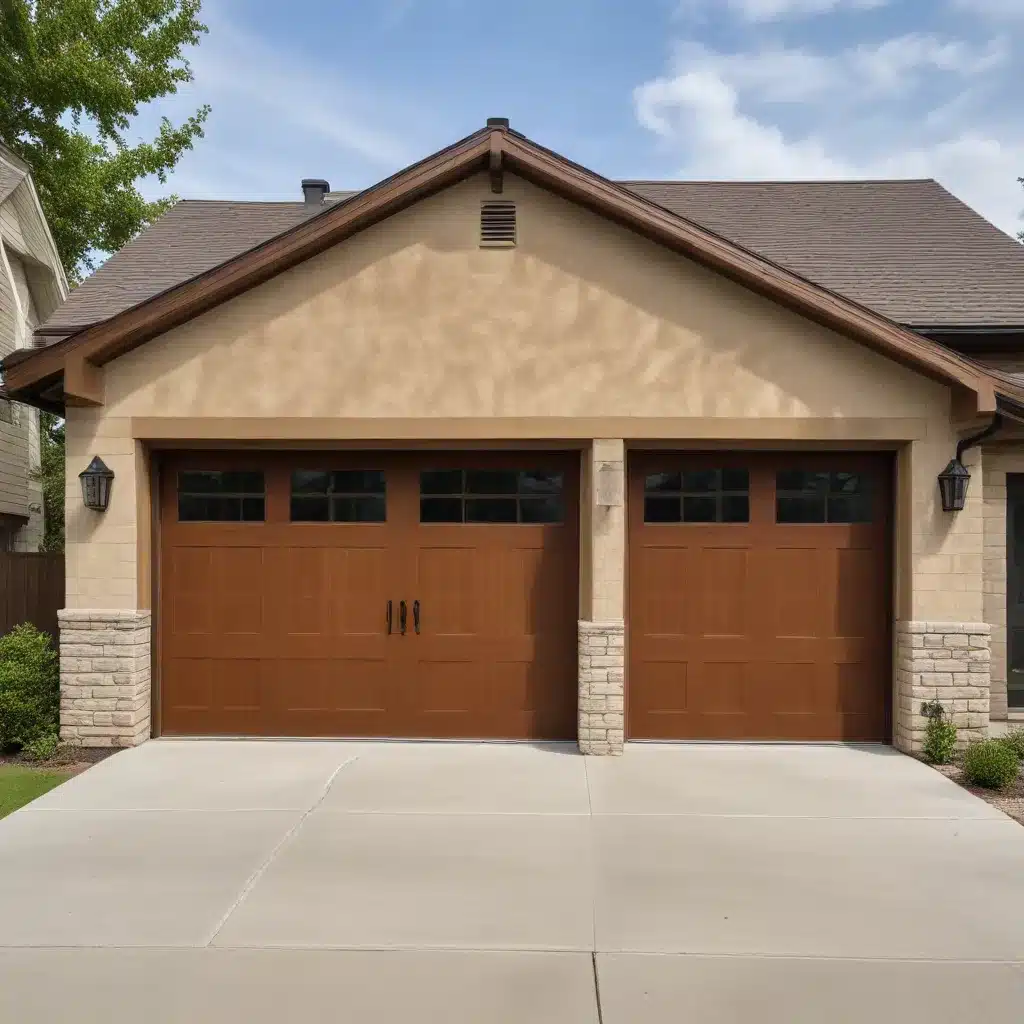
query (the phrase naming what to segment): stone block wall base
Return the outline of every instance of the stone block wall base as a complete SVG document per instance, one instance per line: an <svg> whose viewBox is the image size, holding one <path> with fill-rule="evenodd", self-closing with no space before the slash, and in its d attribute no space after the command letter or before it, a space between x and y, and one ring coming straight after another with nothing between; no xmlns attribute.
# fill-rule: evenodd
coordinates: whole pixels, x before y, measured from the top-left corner
<svg viewBox="0 0 1024 1024"><path fill-rule="evenodd" d="M939 700L958 729L958 746L962 748L972 741L988 737L990 699L991 625L980 623L896 621L896 690L894 702L893 742L898 749L915 754L922 751L927 720L920 712L923 702Z"/></svg>
<svg viewBox="0 0 1024 1024"><path fill-rule="evenodd" d="M606 755L622 754L624 742L625 625L622 619L603 621L578 621L578 742L580 751L585 754Z"/></svg>
<svg viewBox="0 0 1024 1024"><path fill-rule="evenodd" d="M151 647L151 615L150 611L65 609L58 613L60 637L60 684L61 688L60 737L65 743L87 747L128 747L140 744L150 737Z"/></svg>

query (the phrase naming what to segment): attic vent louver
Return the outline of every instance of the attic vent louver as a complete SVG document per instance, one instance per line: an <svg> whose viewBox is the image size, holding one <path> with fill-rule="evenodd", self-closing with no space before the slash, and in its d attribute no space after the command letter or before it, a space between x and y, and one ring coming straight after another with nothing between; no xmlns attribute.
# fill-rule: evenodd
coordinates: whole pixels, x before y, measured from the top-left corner
<svg viewBox="0 0 1024 1024"><path fill-rule="evenodd" d="M507 247L516 245L516 210L515 203L510 201L490 201L481 203L480 244L484 247Z"/></svg>

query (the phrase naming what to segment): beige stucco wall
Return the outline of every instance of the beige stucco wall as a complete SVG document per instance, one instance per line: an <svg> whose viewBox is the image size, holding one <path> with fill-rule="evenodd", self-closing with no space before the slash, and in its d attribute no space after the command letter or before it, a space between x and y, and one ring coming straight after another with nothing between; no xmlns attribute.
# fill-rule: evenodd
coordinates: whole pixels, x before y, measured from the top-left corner
<svg viewBox="0 0 1024 1024"><path fill-rule="evenodd" d="M485 176L456 185L105 367L105 408L68 411L68 600L71 607L145 607L146 582L138 577L137 545L149 529L139 518L135 482L142 466L140 439L247 436L251 438L536 438L677 439L682 447L712 438L885 443L901 448L897 611L900 618L974 621L982 618L980 488L965 513L949 517L938 508L935 478L953 452L948 389L769 302L675 254L514 177L506 176L504 197L517 201L519 245L504 251L477 247L479 203L492 197ZM622 607L621 568L624 516L614 514L592 550L604 558L604 569L583 571L593 590L582 605L605 614ZM102 517L82 510L77 474L98 453L117 473L111 509Z"/></svg>

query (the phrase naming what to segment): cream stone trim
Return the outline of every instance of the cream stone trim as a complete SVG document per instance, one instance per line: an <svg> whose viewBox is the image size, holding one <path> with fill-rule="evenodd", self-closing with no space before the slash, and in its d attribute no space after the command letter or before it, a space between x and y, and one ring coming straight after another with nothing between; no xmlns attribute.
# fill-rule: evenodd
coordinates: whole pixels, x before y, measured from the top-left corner
<svg viewBox="0 0 1024 1024"><path fill-rule="evenodd" d="M754 443L765 441L827 441L848 446L864 442L901 442L926 438L929 424L925 418L758 417L754 418L688 417L493 417L436 418L172 417L130 417L130 436L151 442L254 441L265 447L276 442L330 442L340 447L346 442L426 442L534 440L557 449L560 441L587 442L596 437L620 437L635 446L662 446L679 442Z"/></svg>

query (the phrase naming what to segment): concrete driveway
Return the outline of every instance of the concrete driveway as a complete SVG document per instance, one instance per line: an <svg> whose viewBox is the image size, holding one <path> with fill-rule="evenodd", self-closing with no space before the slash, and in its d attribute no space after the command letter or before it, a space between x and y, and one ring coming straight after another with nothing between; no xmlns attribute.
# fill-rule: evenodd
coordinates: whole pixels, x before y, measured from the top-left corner
<svg viewBox="0 0 1024 1024"><path fill-rule="evenodd" d="M0 1020L100 1022L311 1021L524 1022L855 1022L1018 1022L1024 1005L1024 829L928 768L881 747L629 746L623 758L583 758L568 746L158 741L113 757L0 823Z"/></svg>

